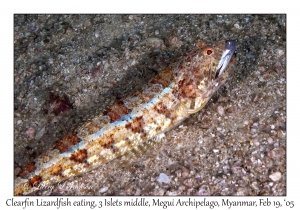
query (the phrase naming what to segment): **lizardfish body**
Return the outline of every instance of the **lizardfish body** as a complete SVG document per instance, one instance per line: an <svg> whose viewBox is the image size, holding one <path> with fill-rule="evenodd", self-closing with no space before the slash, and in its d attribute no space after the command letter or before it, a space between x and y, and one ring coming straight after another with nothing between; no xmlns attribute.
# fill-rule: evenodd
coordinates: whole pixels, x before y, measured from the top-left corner
<svg viewBox="0 0 300 210"><path fill-rule="evenodd" d="M48 151L33 162L29 163L19 174L15 182L14 195L25 195L33 192L39 189L39 186L48 186L94 169L112 160L137 147L142 143L156 136L169 130L180 123L190 115L197 112L202 109L212 96L229 77L232 64L230 61L236 47L236 41L224 41L215 45L207 46L192 52L182 57L161 72L156 76L142 89L123 99L118 101L99 116L97 116L79 128L71 132L62 139L57 142L52 150Z"/></svg>

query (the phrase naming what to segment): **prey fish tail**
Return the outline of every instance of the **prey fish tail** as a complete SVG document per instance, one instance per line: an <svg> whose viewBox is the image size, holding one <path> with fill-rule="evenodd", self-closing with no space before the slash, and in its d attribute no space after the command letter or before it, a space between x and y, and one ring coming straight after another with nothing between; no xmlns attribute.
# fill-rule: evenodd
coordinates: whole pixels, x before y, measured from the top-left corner
<svg viewBox="0 0 300 210"><path fill-rule="evenodd" d="M215 45L207 46L194 51L178 59L157 75L146 85L140 90L117 102L106 110L100 115L87 122L79 128L71 132L56 143L52 150L48 151L24 167L15 180L14 195L25 195L33 192L43 187L51 185L94 169L116 158L137 147L142 143L156 136L169 130L180 123L190 115L197 112L202 109L211 97L230 76L230 71L233 65L230 61L236 47L236 41L223 41Z"/></svg>

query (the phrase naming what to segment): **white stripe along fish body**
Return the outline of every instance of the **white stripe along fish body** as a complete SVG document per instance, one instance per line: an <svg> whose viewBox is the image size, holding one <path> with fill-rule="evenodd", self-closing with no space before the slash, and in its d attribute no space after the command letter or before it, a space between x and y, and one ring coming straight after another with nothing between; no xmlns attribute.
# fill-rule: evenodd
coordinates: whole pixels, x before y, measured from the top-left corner
<svg viewBox="0 0 300 210"><path fill-rule="evenodd" d="M103 114L94 118L79 128L71 132L55 144L54 148L42 155L22 169L15 181L14 195L25 195L33 192L39 189L39 186L47 186L91 170L100 166L115 158L120 156L144 142L172 128L177 125L190 115L201 110L211 97L228 78L232 64L230 60L235 50L236 45L235 41L223 41L213 46L206 47L190 53L182 57L162 71L149 82L145 87L131 95L117 102L103 112Z"/></svg>

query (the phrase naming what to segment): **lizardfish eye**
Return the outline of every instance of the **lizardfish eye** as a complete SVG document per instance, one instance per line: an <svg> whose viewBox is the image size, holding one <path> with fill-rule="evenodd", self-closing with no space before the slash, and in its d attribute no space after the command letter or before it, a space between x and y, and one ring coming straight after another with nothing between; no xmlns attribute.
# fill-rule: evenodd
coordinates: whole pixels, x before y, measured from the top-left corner
<svg viewBox="0 0 300 210"><path fill-rule="evenodd" d="M210 55L208 56L212 55L214 50L212 50L214 49L210 47L206 47L203 51L203 53L205 56Z"/></svg>
<svg viewBox="0 0 300 210"><path fill-rule="evenodd" d="M219 77L224 71L227 67L234 52L236 48L236 41L232 40L228 41L226 41L224 50L221 58L217 67L217 69L216 73L215 78Z"/></svg>
<svg viewBox="0 0 300 210"><path fill-rule="evenodd" d="M211 55L213 51L210 49L209 49L206 51L207 55Z"/></svg>

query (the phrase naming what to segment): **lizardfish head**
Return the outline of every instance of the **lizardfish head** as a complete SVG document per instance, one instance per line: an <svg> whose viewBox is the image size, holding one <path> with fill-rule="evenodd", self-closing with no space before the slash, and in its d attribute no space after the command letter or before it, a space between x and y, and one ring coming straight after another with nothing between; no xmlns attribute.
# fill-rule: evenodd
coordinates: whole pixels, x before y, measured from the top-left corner
<svg viewBox="0 0 300 210"><path fill-rule="evenodd" d="M178 84L180 96L184 96L185 100L185 104L189 111L189 113L194 113L200 110L208 102L211 97L225 82L228 78L232 75L231 72L234 62L232 61L232 57L236 48L236 41L222 41L210 46L204 46L200 48L201 50L196 53L191 53L179 69L182 69L184 77L179 79Z"/></svg>
<svg viewBox="0 0 300 210"><path fill-rule="evenodd" d="M212 92L212 93L218 89L229 77L234 63L232 57L236 49L236 41L232 40L228 41L222 41L214 45L203 47L202 51L200 67L198 72L204 77L199 79L200 83L198 87L200 89L204 92Z"/></svg>

